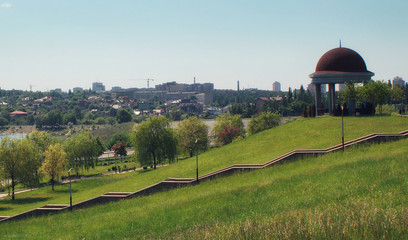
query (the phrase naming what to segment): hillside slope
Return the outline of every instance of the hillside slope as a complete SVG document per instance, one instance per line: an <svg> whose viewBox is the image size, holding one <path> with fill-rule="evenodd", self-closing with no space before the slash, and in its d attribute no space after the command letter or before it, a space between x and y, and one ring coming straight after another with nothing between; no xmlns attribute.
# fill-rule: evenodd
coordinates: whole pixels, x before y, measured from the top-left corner
<svg viewBox="0 0 408 240"><path fill-rule="evenodd" d="M235 164L264 163L288 152L297 149L324 148L341 143L341 118L335 117L327 117L312 119L304 119L289 123L270 130L259 133L221 148L215 149L199 156L199 170L201 175ZM121 191L128 192L138 190L161 181L169 177L195 177L195 157L155 170L140 171L128 174L108 176L73 183L73 201L78 202L110 191ZM15 202L5 199L0 201L0 215L8 216L48 204L68 204L69 184L56 186L56 192L46 188L26 193L19 194ZM346 141L375 132L399 132L408 128L408 119L391 117L351 117L345 119L345 137Z"/></svg>
<svg viewBox="0 0 408 240"><path fill-rule="evenodd" d="M383 238L404 239L408 238L408 158L408 139L394 142L353 147L344 153L338 152L315 158L309 158L278 165L265 169L242 173L203 182L198 185L159 193L149 196L122 201L62 214L1 224L2 239L21 238L31 238L52 239L59 238L74 239L83 238L87 239L126 238L130 239L149 238L202 239L225 238L231 239L244 238L311 238L350 239L363 238L374 239Z"/></svg>

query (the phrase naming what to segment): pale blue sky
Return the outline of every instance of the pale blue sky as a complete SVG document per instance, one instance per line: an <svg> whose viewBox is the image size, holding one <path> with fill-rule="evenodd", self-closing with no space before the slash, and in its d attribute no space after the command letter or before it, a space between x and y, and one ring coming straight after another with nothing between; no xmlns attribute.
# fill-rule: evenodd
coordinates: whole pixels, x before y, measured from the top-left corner
<svg viewBox="0 0 408 240"><path fill-rule="evenodd" d="M240 0L119 0L115 1L93 0L0 0L0 88L5 89L19 89L28 90L30 83L34 85L33 90L47 90L61 88L65 91L77 87L89 88L94 81L103 82L108 89L117 85L124 87L144 87L146 82L127 80L132 79L154 78L152 85L172 81L192 83L194 75L200 83L213 82L218 89L235 89L237 79L244 88L271 89L274 81L280 81L283 89L294 88L311 83L308 74L314 72L317 61L327 51L338 46L340 38L344 47L349 47L360 53L365 60L369 70L375 73L374 79L385 80L398 76L408 79L408 0L354 0L334 1L328 0L310 1L290 0L286 1Z"/></svg>

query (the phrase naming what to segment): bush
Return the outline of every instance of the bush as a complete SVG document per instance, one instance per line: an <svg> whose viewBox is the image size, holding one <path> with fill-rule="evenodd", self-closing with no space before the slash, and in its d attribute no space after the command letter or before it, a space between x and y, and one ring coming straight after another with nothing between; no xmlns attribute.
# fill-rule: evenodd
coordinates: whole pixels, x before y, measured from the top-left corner
<svg viewBox="0 0 408 240"><path fill-rule="evenodd" d="M256 117L252 118L248 125L248 131L249 135L253 134L275 127L279 125L281 120L281 116L278 114L269 112L267 113L263 113Z"/></svg>
<svg viewBox="0 0 408 240"><path fill-rule="evenodd" d="M217 137L217 142L222 146L230 143L235 139L241 137L242 139L242 132L241 128L239 128L231 126L225 126L223 131L218 134Z"/></svg>

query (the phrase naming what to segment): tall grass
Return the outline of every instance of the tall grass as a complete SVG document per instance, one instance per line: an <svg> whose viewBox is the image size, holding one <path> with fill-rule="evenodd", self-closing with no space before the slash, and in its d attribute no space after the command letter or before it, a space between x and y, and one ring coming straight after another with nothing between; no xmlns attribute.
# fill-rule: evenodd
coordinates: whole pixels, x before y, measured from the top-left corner
<svg viewBox="0 0 408 240"><path fill-rule="evenodd" d="M408 161L408 139L395 142L354 147L343 153L338 152L315 158L309 158L277 165L265 169L239 173L230 176L202 182L198 185L159 193L153 195L107 204L72 212L0 224L3 239L19 238L62 239L211 239L276 239L280 238L299 239L406 239L408 234L408 170L406 166Z"/></svg>

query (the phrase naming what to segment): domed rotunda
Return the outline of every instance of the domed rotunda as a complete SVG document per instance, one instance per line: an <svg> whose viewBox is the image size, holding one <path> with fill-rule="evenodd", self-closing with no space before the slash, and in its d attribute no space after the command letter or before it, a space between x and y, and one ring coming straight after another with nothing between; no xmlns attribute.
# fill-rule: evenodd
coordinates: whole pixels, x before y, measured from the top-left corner
<svg viewBox="0 0 408 240"><path fill-rule="evenodd" d="M322 84L329 84L328 99L329 102L328 106L328 110L330 114L334 111L336 103L335 94L335 84L343 84L347 82L362 83L371 80L371 78L375 73L368 71L364 60L358 53L351 49L347 48L343 48L340 46L339 48L335 48L325 53L318 61L315 72L308 76L312 79L311 83L315 85L315 97L316 115L320 115L326 110L322 108L321 95L321 88Z"/></svg>

